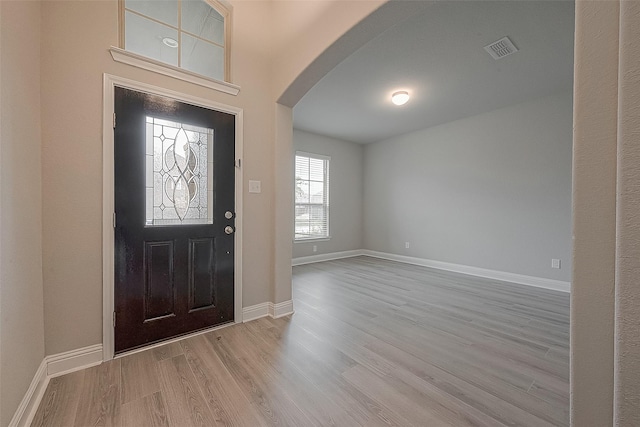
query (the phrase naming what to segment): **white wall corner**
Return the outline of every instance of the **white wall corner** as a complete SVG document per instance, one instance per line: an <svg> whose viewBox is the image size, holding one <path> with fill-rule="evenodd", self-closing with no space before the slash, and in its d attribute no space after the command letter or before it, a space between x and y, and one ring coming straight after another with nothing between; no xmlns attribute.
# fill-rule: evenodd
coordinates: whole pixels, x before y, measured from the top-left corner
<svg viewBox="0 0 640 427"><path fill-rule="evenodd" d="M33 378L31 383L17 409L12 419L9 424L9 427L16 427L29 426L33 419L49 382L49 378L47 374L46 357L41 363Z"/></svg>

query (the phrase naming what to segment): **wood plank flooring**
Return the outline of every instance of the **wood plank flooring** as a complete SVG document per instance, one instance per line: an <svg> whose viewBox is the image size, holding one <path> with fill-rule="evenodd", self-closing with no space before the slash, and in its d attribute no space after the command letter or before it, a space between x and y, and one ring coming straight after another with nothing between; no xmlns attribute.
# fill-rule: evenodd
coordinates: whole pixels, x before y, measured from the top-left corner
<svg viewBox="0 0 640 427"><path fill-rule="evenodd" d="M295 314L281 319L265 318L215 331L125 357L51 380L35 417L33 426L344 426L568 426L569 400L569 294L473 277L366 257L358 257L294 267L293 287Z"/></svg>

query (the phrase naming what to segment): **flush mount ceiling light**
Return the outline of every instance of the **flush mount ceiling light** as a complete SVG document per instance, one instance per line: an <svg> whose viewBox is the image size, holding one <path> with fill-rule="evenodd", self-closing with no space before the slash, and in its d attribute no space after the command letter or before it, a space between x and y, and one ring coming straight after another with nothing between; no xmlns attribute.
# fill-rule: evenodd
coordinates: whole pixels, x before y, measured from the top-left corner
<svg viewBox="0 0 640 427"><path fill-rule="evenodd" d="M162 39L162 42L167 46L171 48L176 48L178 47L178 43L175 39L168 37L166 37Z"/></svg>
<svg viewBox="0 0 640 427"><path fill-rule="evenodd" d="M391 99L394 104L400 106L400 105L404 105L408 101L410 97L408 92L406 91L397 91L392 94Z"/></svg>

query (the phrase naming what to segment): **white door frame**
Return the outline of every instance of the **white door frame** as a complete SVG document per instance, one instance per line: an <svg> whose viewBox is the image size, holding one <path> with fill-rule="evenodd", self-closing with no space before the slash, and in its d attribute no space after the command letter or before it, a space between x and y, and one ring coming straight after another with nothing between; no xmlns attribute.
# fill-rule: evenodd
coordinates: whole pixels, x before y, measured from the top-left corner
<svg viewBox="0 0 640 427"><path fill-rule="evenodd" d="M103 250L103 361L111 360L114 356L114 329L113 325L114 301L114 240L115 236L113 224L114 202L114 134L113 129L114 107L114 87L120 87L150 94L167 97L186 103L235 115L235 203L236 219L234 241L235 249L234 272L234 323L242 323L242 200L243 176L240 159L243 153L243 109L222 104L206 99L188 95L136 81L104 73L103 80L103 209L102 228Z"/></svg>

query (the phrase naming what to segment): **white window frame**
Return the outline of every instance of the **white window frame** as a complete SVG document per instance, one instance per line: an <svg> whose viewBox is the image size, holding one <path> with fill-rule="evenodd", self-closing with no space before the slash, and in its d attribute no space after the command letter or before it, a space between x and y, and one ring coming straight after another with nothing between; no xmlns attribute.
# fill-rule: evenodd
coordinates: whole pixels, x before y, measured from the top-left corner
<svg viewBox="0 0 640 427"><path fill-rule="evenodd" d="M330 164L331 157L329 156L312 153L301 151L296 151L294 158L294 242L299 243L303 242L328 240L331 238L330 229ZM295 182L296 178L295 173L296 165L295 167L297 157L307 157L307 158L320 160L324 162L324 167L325 171L324 178L324 187L323 191L324 199L322 204L316 203L297 203L295 200ZM295 213L297 206L320 206L324 207L326 219L326 234L306 237L298 237L295 228L296 226Z"/></svg>
<svg viewBox="0 0 640 427"><path fill-rule="evenodd" d="M234 95L238 95L239 87L231 84L230 46L231 42L231 8L222 2L215 0L202 0L219 13L224 19L224 57L224 79L220 80L190 71L181 67L162 62L125 50L125 0L118 0L119 6L119 47L109 49L115 61L124 63L194 83ZM176 29L180 33L185 31L180 28L180 21L177 27L163 22L157 21L163 25ZM155 19L141 15L148 19L155 21ZM178 4L183 0L175 0Z"/></svg>

